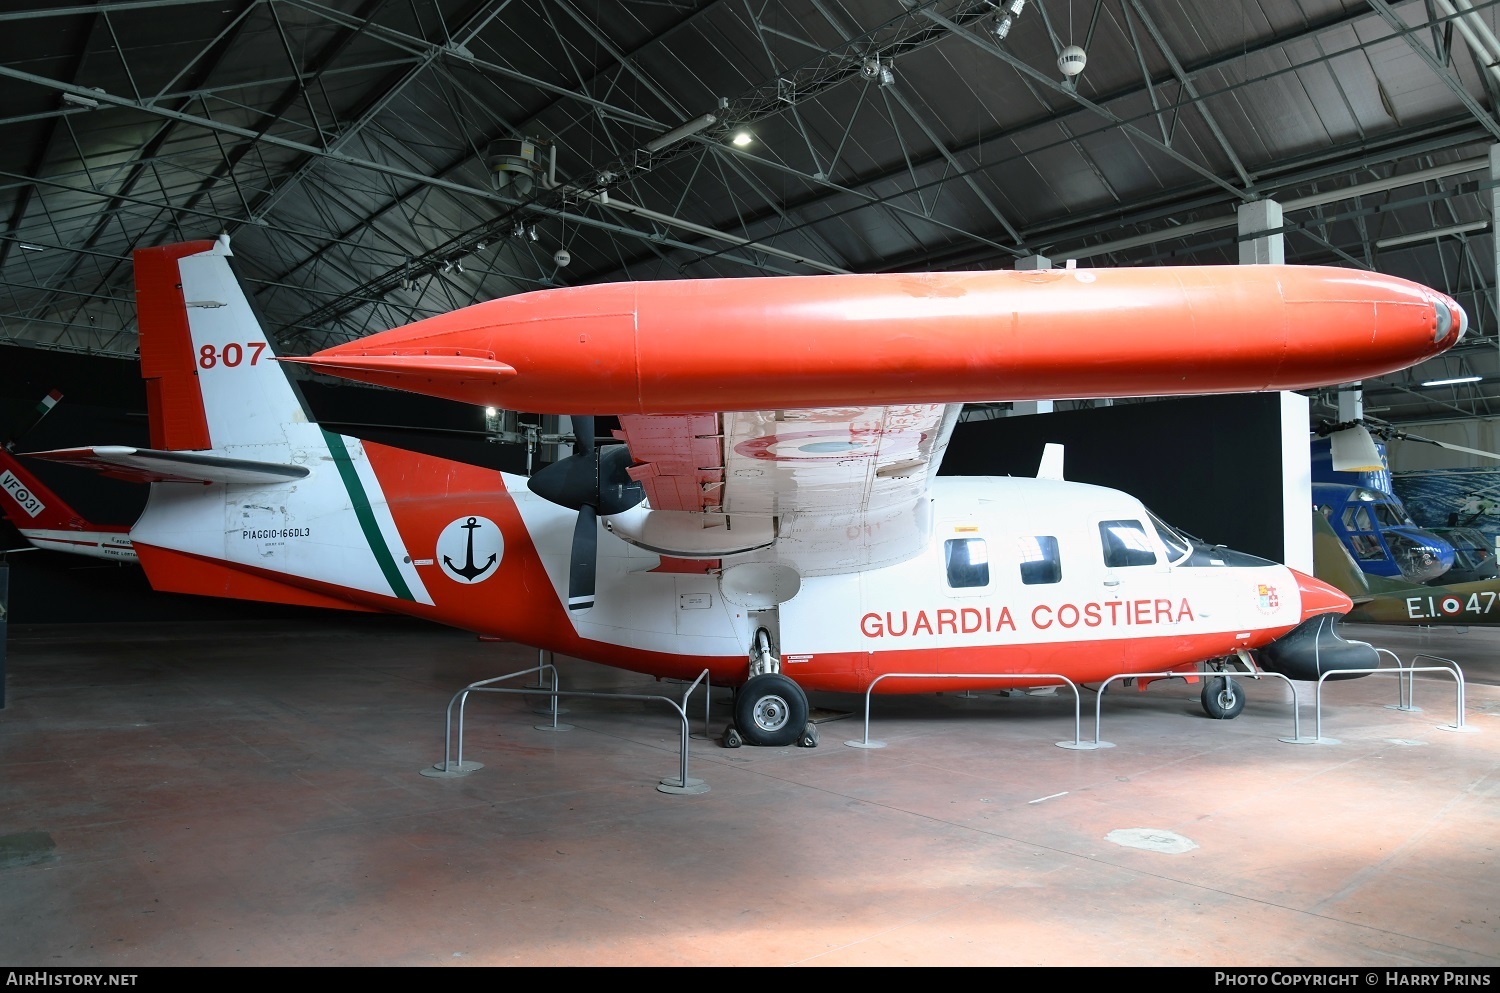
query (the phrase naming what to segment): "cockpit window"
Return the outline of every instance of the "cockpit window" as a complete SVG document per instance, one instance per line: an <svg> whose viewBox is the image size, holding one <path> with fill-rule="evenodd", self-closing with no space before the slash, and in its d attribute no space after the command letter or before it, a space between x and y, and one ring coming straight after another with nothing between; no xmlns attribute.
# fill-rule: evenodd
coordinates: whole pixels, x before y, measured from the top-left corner
<svg viewBox="0 0 1500 993"><path fill-rule="evenodd" d="M948 585L952 588L967 588L982 587L989 584L989 560L986 541L982 538L965 538L961 539L950 539L945 542L945 557Z"/></svg>
<svg viewBox="0 0 1500 993"><path fill-rule="evenodd" d="M1018 539L1020 555L1020 573L1023 584L1030 585L1049 584L1061 582L1061 564L1057 539L1052 536L1025 536Z"/></svg>
<svg viewBox="0 0 1500 993"><path fill-rule="evenodd" d="M1158 559L1144 527L1140 522L1132 520L1102 521L1099 525L1105 565L1110 568L1155 565Z"/></svg>
<svg viewBox="0 0 1500 993"><path fill-rule="evenodd" d="M1169 562L1174 565L1183 564L1193 553L1193 544L1189 539L1148 510L1148 517L1164 547Z"/></svg>

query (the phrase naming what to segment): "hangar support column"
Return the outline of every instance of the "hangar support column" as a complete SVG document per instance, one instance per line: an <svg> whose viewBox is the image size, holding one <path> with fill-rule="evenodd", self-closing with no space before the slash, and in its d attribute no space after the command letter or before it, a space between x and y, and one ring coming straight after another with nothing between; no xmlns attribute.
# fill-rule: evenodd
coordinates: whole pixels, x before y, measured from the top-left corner
<svg viewBox="0 0 1500 993"><path fill-rule="evenodd" d="M1312 504L1311 489L1310 408L1308 397L1284 390L1281 395L1281 446L1283 563L1310 574L1313 567L1311 523L1310 516ZM1243 204L1238 208L1239 262L1244 265L1285 263L1282 207L1277 201L1266 199Z"/></svg>
<svg viewBox="0 0 1500 993"><path fill-rule="evenodd" d="M1282 207L1277 201L1266 199L1243 204L1238 207L1239 264L1285 264Z"/></svg>

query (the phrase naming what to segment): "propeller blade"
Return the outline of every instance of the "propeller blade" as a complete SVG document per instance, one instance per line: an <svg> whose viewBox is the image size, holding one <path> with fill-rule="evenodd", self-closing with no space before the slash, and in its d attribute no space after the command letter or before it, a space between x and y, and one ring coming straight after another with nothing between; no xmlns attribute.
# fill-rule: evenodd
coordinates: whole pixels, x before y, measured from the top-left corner
<svg viewBox="0 0 1500 993"><path fill-rule="evenodd" d="M1396 437L1407 440L1431 444L1446 449L1491 459L1500 460L1500 453L1497 453L1470 448L1454 444L1403 433L1398 433Z"/></svg>
<svg viewBox="0 0 1500 993"><path fill-rule="evenodd" d="M592 415L570 415L574 440L574 454L587 456L592 453L595 447L595 421Z"/></svg>
<svg viewBox="0 0 1500 993"><path fill-rule="evenodd" d="M1386 468L1367 428L1359 424L1329 433L1332 470L1339 472L1355 472L1378 471Z"/></svg>
<svg viewBox="0 0 1500 993"><path fill-rule="evenodd" d="M21 438L32 430L52 409L62 397L61 391L53 389L36 405L29 419L11 432L9 437L3 442L3 447L8 451L13 450L14 446Z"/></svg>
<svg viewBox="0 0 1500 993"><path fill-rule="evenodd" d="M570 612L588 610L594 606L597 547L597 515L593 506L585 505L579 509L573 536L568 587L568 608Z"/></svg>

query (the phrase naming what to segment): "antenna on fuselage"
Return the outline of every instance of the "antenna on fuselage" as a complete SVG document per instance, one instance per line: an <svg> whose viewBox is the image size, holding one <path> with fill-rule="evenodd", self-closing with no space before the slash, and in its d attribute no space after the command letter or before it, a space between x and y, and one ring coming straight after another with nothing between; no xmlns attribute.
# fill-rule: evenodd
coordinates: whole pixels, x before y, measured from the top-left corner
<svg viewBox="0 0 1500 993"><path fill-rule="evenodd" d="M1063 463L1064 449L1063 445L1056 443L1046 443L1036 478L1062 481L1064 477L1063 472Z"/></svg>

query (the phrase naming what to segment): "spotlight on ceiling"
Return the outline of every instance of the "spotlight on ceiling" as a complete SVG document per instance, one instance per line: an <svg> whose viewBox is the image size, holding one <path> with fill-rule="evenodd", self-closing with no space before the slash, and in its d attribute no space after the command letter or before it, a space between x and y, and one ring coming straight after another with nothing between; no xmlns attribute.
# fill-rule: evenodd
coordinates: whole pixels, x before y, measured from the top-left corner
<svg viewBox="0 0 1500 993"><path fill-rule="evenodd" d="M1477 382L1481 381L1483 377L1479 375L1469 375L1456 377L1439 379L1424 381L1419 384L1423 387L1436 387Z"/></svg>
<svg viewBox="0 0 1500 993"><path fill-rule="evenodd" d="M1010 32L1013 22L1013 18L1008 14L1001 17L997 22L994 29L994 33L998 39L1005 39Z"/></svg>
<svg viewBox="0 0 1500 993"><path fill-rule="evenodd" d="M733 136L732 143L738 147L745 147L751 144L754 140L751 134L745 131L740 131Z"/></svg>
<svg viewBox="0 0 1500 993"><path fill-rule="evenodd" d="M889 86L893 84L895 80L892 65L888 63L881 68L879 76L879 81L881 86Z"/></svg>

